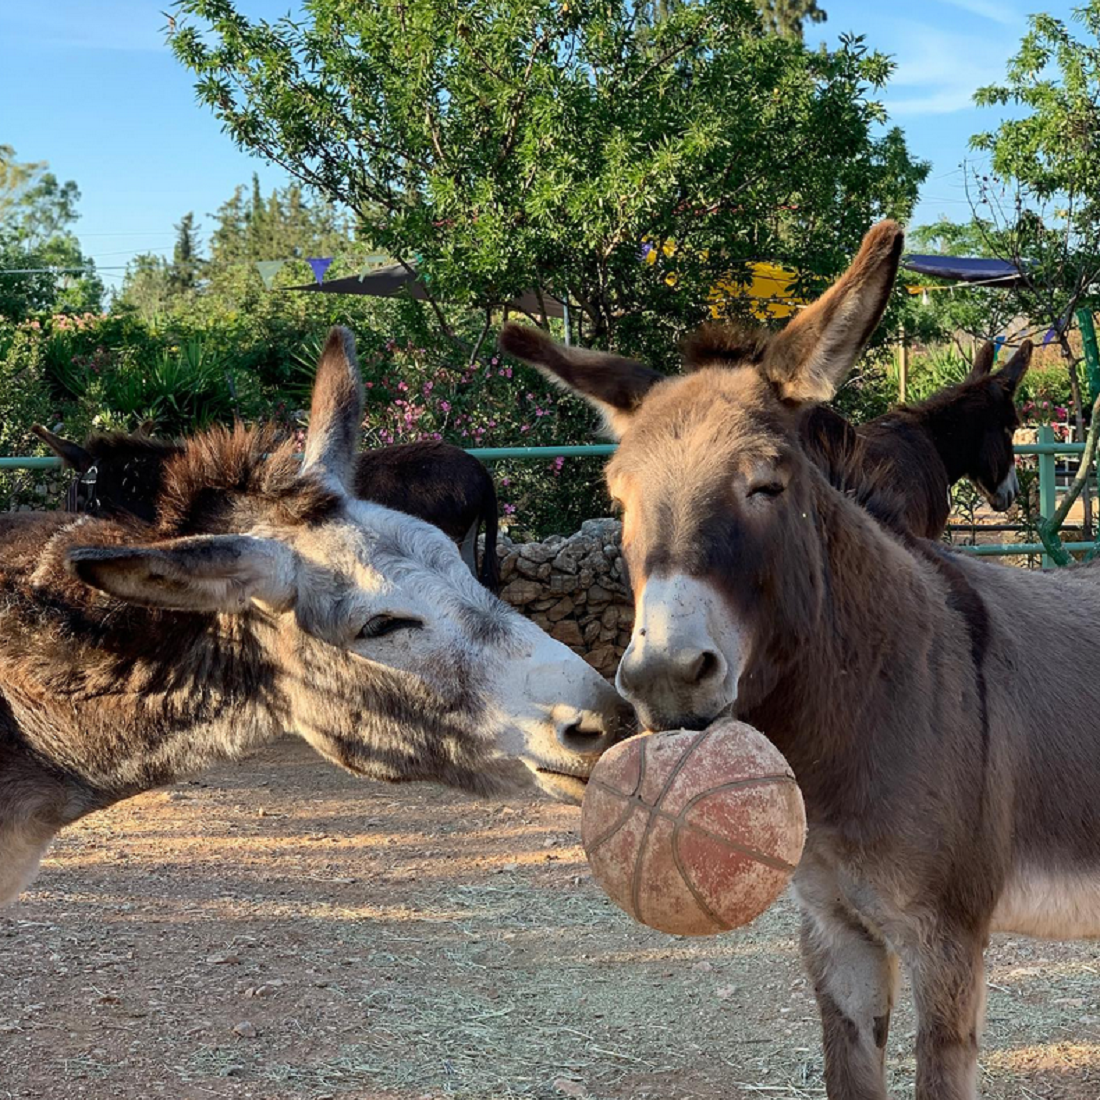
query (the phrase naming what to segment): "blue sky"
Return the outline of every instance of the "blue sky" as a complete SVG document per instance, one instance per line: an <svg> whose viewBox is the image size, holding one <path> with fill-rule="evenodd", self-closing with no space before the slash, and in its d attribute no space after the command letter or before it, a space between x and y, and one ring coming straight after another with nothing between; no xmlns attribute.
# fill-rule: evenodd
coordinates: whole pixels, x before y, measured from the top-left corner
<svg viewBox="0 0 1100 1100"><path fill-rule="evenodd" d="M76 179L83 194L78 234L112 286L128 259L140 251L170 250L174 223L187 211L207 216L256 170L267 187L283 180L279 172L236 151L210 113L195 103L190 79L163 45L165 0L7 0L0 5L0 143L13 145L21 160L47 160L60 179ZM969 158L968 139L975 132L996 126L997 112L972 108L970 98L975 88L998 80L1026 27L1026 15L1038 7L1067 19L1076 0L821 0L829 21L808 28L807 41L835 44L841 32L865 34L868 44L893 56L899 68L885 98L892 120L904 127L914 153L933 162L916 221L930 221L942 214L961 219L969 213L959 165ZM287 11L289 0L245 0L244 11L273 18Z"/></svg>

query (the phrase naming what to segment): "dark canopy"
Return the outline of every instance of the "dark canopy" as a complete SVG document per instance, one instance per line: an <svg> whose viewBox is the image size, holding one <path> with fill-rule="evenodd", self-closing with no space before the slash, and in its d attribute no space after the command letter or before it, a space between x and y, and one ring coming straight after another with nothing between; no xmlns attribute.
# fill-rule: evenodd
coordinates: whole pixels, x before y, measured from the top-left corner
<svg viewBox="0 0 1100 1100"><path fill-rule="evenodd" d="M410 264L411 270L400 263L393 263L375 269L361 276L350 276L319 283L314 283L286 288L292 290L339 294L354 294L389 298L404 295L420 300L426 299L424 287L416 274L415 267ZM536 317L543 312L535 292L527 292L508 302L502 304L516 311L521 311ZM561 319L564 315L562 302L544 291L543 298L546 315Z"/></svg>
<svg viewBox="0 0 1100 1100"><path fill-rule="evenodd" d="M1021 285L1024 276L1015 264L1003 260L979 258L908 254L902 259L902 267L920 274L962 282L978 283L1006 287Z"/></svg>
<svg viewBox="0 0 1100 1100"><path fill-rule="evenodd" d="M957 281L1008 287L1020 285L1024 280L1018 267L1010 262L995 259L909 254L903 258L902 267L920 274ZM361 276L350 276L317 283L294 286L286 289L310 292L363 295L388 298L404 295L420 300L426 299L424 287L417 275L415 267L392 263L375 269ZM543 311L537 295L531 290L502 305L538 317ZM542 296L546 315L561 319L564 314L562 301L545 291Z"/></svg>

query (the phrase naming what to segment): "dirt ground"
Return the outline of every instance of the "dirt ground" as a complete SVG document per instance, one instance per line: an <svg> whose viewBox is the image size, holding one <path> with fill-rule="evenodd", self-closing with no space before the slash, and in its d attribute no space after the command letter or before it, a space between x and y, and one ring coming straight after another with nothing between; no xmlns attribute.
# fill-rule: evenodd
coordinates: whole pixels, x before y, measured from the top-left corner
<svg viewBox="0 0 1100 1100"><path fill-rule="evenodd" d="M788 1100L823 1096L815 1007L796 958L794 909L786 898L746 931L700 940L674 939L634 925L605 899L589 877L577 840L578 812L547 802L483 803L427 786L393 787L363 783L326 766L297 743L285 741L250 761L92 816L60 837L30 892L0 915L0 1100L255 1098L259 1100L407 1100L590 1097L612 1100ZM1000 938L991 951L989 1014L982 1073L986 1098L1100 1098L1100 946L1051 944ZM897 1016L888 1057L896 1097L911 1094L913 1020L907 1006Z"/></svg>

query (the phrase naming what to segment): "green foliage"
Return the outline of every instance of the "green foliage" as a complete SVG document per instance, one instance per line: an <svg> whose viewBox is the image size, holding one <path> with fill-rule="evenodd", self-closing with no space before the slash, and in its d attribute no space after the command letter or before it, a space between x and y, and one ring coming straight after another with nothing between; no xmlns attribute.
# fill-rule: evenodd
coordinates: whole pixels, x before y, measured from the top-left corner
<svg viewBox="0 0 1100 1100"><path fill-rule="evenodd" d="M447 0L312 0L302 20L250 21L228 0L181 0L171 47L197 78L196 89L240 147L268 157L351 213L373 246L421 267L437 320L453 334L455 310L499 305L534 287L572 296L583 339L667 361L682 330L705 316L708 291L722 276L747 277L747 263L760 258L797 265L807 291L817 290L844 266L868 225L883 214L907 215L927 167L912 160L898 130L882 130L883 108L871 97L888 79L892 63L850 38L835 52L809 52L796 40L764 34L748 0L703 0L675 5L636 5L625 0L516 0L455 6ZM638 262L642 239L676 245L654 265Z"/></svg>
<svg viewBox="0 0 1100 1100"><path fill-rule="evenodd" d="M1010 60L1006 82L978 90L976 103L1003 109L997 129L974 136L972 146L990 157L992 176L975 176L973 197L991 253L1021 264L1027 275L1026 285L1014 292L1015 309L1036 324L1057 329L1063 352L1073 372L1077 360L1064 336L1073 323L1073 312L1081 305L1097 306L1097 273L1100 269L1100 152L1095 141L1100 115L1100 0L1090 0L1073 14L1085 35L1077 39L1065 22L1044 14L1032 16L1017 54Z"/></svg>
<svg viewBox="0 0 1100 1100"><path fill-rule="evenodd" d="M80 196L75 182L60 183L43 162L19 163L11 146L0 145L0 271L23 272L27 269L40 269L0 277L0 318L17 323L42 310L80 312L98 309L104 286L93 271L91 261L85 258L69 226L77 219L76 206ZM51 272L47 268L81 269L85 272Z"/></svg>

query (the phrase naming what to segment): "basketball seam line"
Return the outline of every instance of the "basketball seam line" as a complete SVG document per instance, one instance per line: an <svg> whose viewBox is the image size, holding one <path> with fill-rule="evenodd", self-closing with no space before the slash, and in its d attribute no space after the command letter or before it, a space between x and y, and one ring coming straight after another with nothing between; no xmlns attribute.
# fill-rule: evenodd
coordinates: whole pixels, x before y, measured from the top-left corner
<svg viewBox="0 0 1100 1100"><path fill-rule="evenodd" d="M686 821L686 814L702 799L714 794L729 790L742 789L763 784L782 782L795 784L795 780L790 775L780 774L736 781L713 788L695 797L676 815L660 809L660 803L651 806L637 795L626 796L598 780L589 781L607 792L627 799L628 813L635 808L646 808L651 814L650 825L653 814L673 823L676 839L681 827L689 828L714 841L727 846L737 852L779 871L793 872L797 867L779 858L740 844L735 841L712 832L694 822ZM642 839L648 838L648 828Z"/></svg>
<svg viewBox="0 0 1100 1100"><path fill-rule="evenodd" d="M618 833L629 819L633 812L635 800L640 798L639 792L645 778L647 754L643 743L639 757L639 773L633 790L627 798L626 807L622 815L612 828L603 836L594 841L591 845L586 847L586 851L590 854L595 852ZM622 792L615 791L604 783L597 781L596 785L606 792L618 795Z"/></svg>
<svg viewBox="0 0 1100 1100"><path fill-rule="evenodd" d="M652 812L639 843L634 872L632 877L631 902L635 917L640 920L641 877L645 851L654 825L654 818ZM697 749L711 734L711 729L701 733L687 750L683 753L665 782L652 809L657 810L680 772Z"/></svg>
<svg viewBox="0 0 1100 1100"><path fill-rule="evenodd" d="M715 924L719 932L730 930L730 925L721 919L712 909L696 887L683 863L678 843L680 832L678 825L674 828L671 845L674 862L682 880L688 888L696 903L711 922Z"/></svg>

